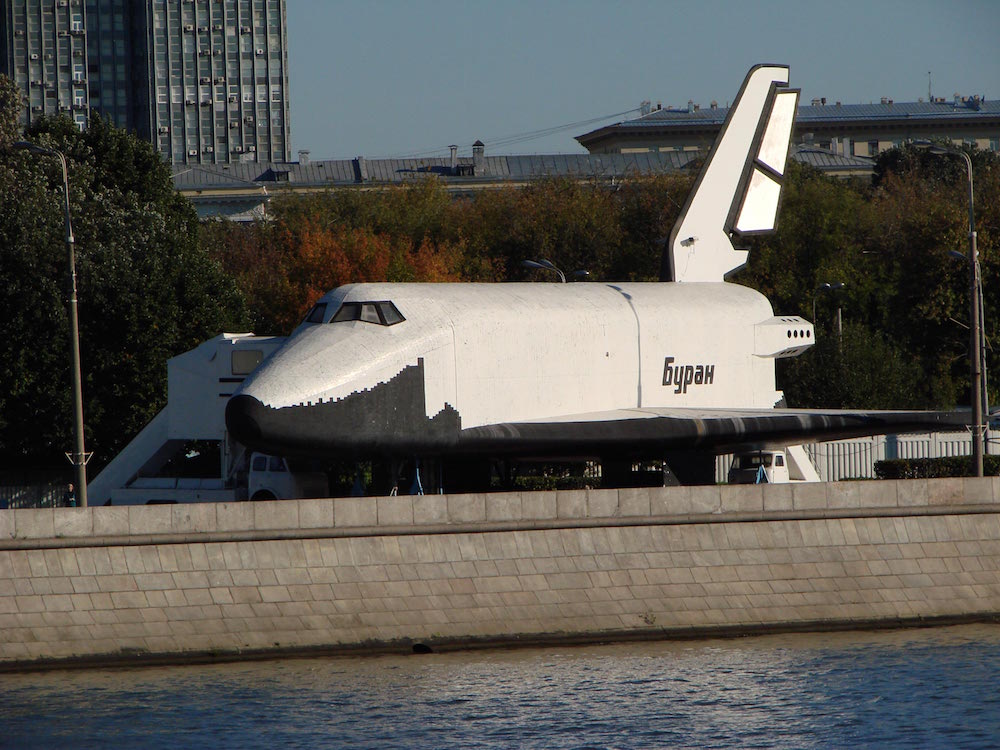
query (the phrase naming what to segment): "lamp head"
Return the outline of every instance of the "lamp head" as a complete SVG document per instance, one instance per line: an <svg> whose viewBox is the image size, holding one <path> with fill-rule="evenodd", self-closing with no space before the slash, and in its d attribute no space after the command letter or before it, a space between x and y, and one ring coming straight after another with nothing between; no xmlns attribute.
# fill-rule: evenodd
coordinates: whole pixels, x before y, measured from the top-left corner
<svg viewBox="0 0 1000 750"><path fill-rule="evenodd" d="M33 153L44 154L48 154L52 151L27 141L19 141L12 144L12 149L19 150L26 150Z"/></svg>
<svg viewBox="0 0 1000 750"><path fill-rule="evenodd" d="M911 145L918 150L925 151L936 155L940 155L952 153L956 153L958 149L950 149L937 143L923 139L911 141Z"/></svg>

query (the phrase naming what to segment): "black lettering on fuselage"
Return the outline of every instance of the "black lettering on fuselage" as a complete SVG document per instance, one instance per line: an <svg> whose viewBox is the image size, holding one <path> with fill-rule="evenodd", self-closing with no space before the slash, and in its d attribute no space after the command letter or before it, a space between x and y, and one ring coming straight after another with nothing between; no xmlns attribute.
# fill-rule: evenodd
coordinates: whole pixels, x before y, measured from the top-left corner
<svg viewBox="0 0 1000 750"><path fill-rule="evenodd" d="M714 381L714 364L684 365L674 365L675 357L665 356L662 386L674 386L674 393L686 393L690 385L711 385Z"/></svg>

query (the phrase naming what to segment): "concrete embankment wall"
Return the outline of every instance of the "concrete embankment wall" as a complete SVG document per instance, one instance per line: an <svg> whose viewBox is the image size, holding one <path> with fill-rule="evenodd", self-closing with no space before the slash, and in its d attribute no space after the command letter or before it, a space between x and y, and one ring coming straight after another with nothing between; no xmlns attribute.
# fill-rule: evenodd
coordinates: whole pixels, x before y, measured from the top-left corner
<svg viewBox="0 0 1000 750"><path fill-rule="evenodd" d="M318 649L442 647L468 644L633 637L988 618L1000 612L1000 478L795 485L643 489L0 511L0 668L59 663L198 657Z"/></svg>

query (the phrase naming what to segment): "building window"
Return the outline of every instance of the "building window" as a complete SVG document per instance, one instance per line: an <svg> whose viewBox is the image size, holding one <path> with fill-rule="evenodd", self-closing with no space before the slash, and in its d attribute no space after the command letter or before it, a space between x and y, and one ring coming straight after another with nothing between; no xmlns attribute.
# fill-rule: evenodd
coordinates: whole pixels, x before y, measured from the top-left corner
<svg viewBox="0 0 1000 750"><path fill-rule="evenodd" d="M996 152L1000 151L1000 137L992 137L989 141L989 147L990 151Z"/></svg>
<svg viewBox="0 0 1000 750"><path fill-rule="evenodd" d="M868 156L876 156L879 152L879 141L868 141Z"/></svg>

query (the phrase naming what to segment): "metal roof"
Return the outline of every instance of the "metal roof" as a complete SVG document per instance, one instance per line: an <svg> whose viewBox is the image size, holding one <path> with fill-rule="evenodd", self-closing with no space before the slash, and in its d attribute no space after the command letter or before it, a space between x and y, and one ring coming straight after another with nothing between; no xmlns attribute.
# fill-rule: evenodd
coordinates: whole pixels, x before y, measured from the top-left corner
<svg viewBox="0 0 1000 750"><path fill-rule="evenodd" d="M697 151L666 151L617 154L535 155L513 155L484 157L482 170L466 176L452 175L450 158L408 159L381 159L311 160L305 164L294 162L285 163L255 162L189 166L175 165L173 179L175 189L185 191L210 190L241 190L283 185L310 187L354 186L360 184L398 184L433 175L443 179L451 186L480 182L517 182L559 176L622 178L633 175L666 173L682 169L704 154ZM872 161L863 157L846 157L816 148L798 146L793 149L793 158L817 167L871 169ZM457 159L457 165L471 173L474 161L470 156Z"/></svg>
<svg viewBox="0 0 1000 750"><path fill-rule="evenodd" d="M838 171L847 170L870 174L874 168L874 160L868 157L838 154L831 151L808 145L793 146L792 158L797 161L825 171Z"/></svg>
<svg viewBox="0 0 1000 750"><path fill-rule="evenodd" d="M619 154L521 155L483 157L477 170L472 157L457 158L458 175L452 173L451 158L413 159L350 159L309 161L305 163L238 163L173 167L174 187L191 198L201 217L221 216L240 221L259 217L275 189L294 188L309 190L401 184L432 175L442 180L447 189L458 192L505 184L519 184L548 177L598 178L606 181L619 180L632 176L667 173L687 168L705 153L697 151L669 151ZM872 173L873 160L862 157L844 156L810 146L797 146L792 149L791 158L832 174L868 176Z"/></svg>
<svg viewBox="0 0 1000 750"><path fill-rule="evenodd" d="M797 128L811 124L847 124L856 122L910 120L916 122L935 122L950 121L969 122L1000 117L1000 101L973 97L957 98L945 101L925 102L894 102L888 99L884 102L864 104L799 104L796 123ZM640 131L645 129L702 126L721 126L729 111L728 107L695 108L670 108L655 110L639 118L601 127L576 138L579 142L589 141L595 136L612 132Z"/></svg>
<svg viewBox="0 0 1000 750"><path fill-rule="evenodd" d="M260 163L254 162L174 167L173 178L177 190L235 190L284 184L313 187L403 183L431 175L444 179L451 186L480 182L521 181L557 176L620 178L630 175L664 173L681 169L699 156L698 152L647 152L634 154L516 155L483 157L481 169L474 169L473 157L457 158L457 166L468 174L463 176L452 174L450 157L418 159L367 159L311 160L307 163Z"/></svg>

